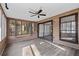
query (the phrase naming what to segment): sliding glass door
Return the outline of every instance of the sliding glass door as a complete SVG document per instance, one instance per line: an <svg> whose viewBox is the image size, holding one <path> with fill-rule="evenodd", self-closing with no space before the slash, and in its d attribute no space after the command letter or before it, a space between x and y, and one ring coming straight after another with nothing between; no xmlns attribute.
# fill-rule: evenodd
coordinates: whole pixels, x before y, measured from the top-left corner
<svg viewBox="0 0 79 59"><path fill-rule="evenodd" d="M44 36L48 36L51 35L51 22L47 22L49 23L45 23L44 26Z"/></svg>
<svg viewBox="0 0 79 59"><path fill-rule="evenodd" d="M38 33L38 37L43 38L50 41L51 41L53 37L52 33L53 35L52 24L53 26L52 21L48 21L40 24L37 25L39 26L38 31L39 29Z"/></svg>
<svg viewBox="0 0 79 59"><path fill-rule="evenodd" d="M39 37L43 37L44 31L44 24L39 24L39 34L38 32L39 36Z"/></svg>

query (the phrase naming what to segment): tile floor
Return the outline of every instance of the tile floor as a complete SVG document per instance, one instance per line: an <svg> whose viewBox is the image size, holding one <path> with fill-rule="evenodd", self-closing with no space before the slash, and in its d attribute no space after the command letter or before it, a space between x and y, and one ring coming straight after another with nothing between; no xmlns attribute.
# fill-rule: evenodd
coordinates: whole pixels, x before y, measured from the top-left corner
<svg viewBox="0 0 79 59"><path fill-rule="evenodd" d="M34 50L36 47L36 51L38 51L38 53L34 51L33 51L31 52L36 53L38 54L39 52L40 56L70 56L79 55L79 54L76 50L76 49L71 48L60 45L52 43L48 41L41 39L37 38L39 39L37 39L26 41L14 42L16 43L8 44L8 45L5 50L3 54L3 56L23 56L23 48L27 47L28 46L34 45L35 47L34 49L32 48ZM30 57L29 53L25 53L24 51L26 57L27 56L29 55ZM25 49L26 51L29 49ZM33 55L34 55L35 54L33 54Z"/></svg>

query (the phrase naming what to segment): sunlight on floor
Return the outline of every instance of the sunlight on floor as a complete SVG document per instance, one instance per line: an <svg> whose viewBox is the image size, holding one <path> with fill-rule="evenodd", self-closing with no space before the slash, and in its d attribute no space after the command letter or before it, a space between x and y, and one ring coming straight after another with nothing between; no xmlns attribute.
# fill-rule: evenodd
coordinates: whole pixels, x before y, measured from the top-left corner
<svg viewBox="0 0 79 59"><path fill-rule="evenodd" d="M32 44L32 45L24 47L22 50L22 55L25 56L40 56L40 53L37 48L35 44Z"/></svg>
<svg viewBox="0 0 79 59"><path fill-rule="evenodd" d="M53 45L61 49L61 50L65 51L65 49L57 45L53 44L51 45Z"/></svg>
<svg viewBox="0 0 79 59"><path fill-rule="evenodd" d="M30 46L27 46L23 48L22 51L22 56L33 56Z"/></svg>
<svg viewBox="0 0 79 59"><path fill-rule="evenodd" d="M32 44L31 46L33 51L35 55L36 56L40 56L40 53L35 44Z"/></svg>
<svg viewBox="0 0 79 59"><path fill-rule="evenodd" d="M40 44L46 43L44 42L40 42Z"/></svg>
<svg viewBox="0 0 79 59"><path fill-rule="evenodd" d="M45 41L52 45L57 47L64 51L65 51L65 48L63 48L55 44L51 43L47 41Z"/></svg>
<svg viewBox="0 0 79 59"><path fill-rule="evenodd" d="M22 51L22 55L25 56L41 56L40 52L35 44L31 44L30 46L23 47ZM66 51L66 49L55 44L51 43L47 41L45 41L50 44L51 44L51 45L56 47L60 49L59 51L54 54L54 55L58 54L61 50ZM40 42L39 44L41 45L45 43L45 42Z"/></svg>

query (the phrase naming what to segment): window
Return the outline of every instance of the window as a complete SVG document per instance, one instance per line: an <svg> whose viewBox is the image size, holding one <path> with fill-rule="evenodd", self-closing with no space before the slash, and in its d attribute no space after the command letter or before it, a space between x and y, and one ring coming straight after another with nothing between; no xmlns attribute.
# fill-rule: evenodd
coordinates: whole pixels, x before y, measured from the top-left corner
<svg viewBox="0 0 79 59"><path fill-rule="evenodd" d="M60 24L59 22L60 26L60 40L71 42L76 43L78 43L77 32L77 13L74 14L62 17L60 17Z"/></svg>
<svg viewBox="0 0 79 59"><path fill-rule="evenodd" d="M0 42L1 40L1 21L2 23L1 18L1 8L0 11Z"/></svg>
<svg viewBox="0 0 79 59"><path fill-rule="evenodd" d="M8 29L9 36L13 36L20 35L31 34L35 32L33 31L35 31L37 27L35 27L35 24L37 23L28 22L20 20L9 20L8 23L9 27L8 25L9 28Z"/></svg>
<svg viewBox="0 0 79 59"><path fill-rule="evenodd" d="M36 23L32 23L32 33L36 33L37 31L37 24Z"/></svg>
<svg viewBox="0 0 79 59"><path fill-rule="evenodd" d="M37 23L34 23L34 32L37 32Z"/></svg>
<svg viewBox="0 0 79 59"><path fill-rule="evenodd" d="M17 35L21 35L21 21L16 21L16 29Z"/></svg>
<svg viewBox="0 0 79 59"><path fill-rule="evenodd" d="M8 29L9 33L10 36L15 35L15 20L10 20L9 23L9 31Z"/></svg>
<svg viewBox="0 0 79 59"><path fill-rule="evenodd" d="M32 23L32 31L34 34L34 23Z"/></svg>
<svg viewBox="0 0 79 59"><path fill-rule="evenodd" d="M2 10L1 9L0 7L0 43L6 36L6 18Z"/></svg>
<svg viewBox="0 0 79 59"><path fill-rule="evenodd" d="M22 21L22 34L27 34L27 23L24 21Z"/></svg>
<svg viewBox="0 0 79 59"><path fill-rule="evenodd" d="M29 22L28 25L28 33L31 34L32 34L32 23Z"/></svg>

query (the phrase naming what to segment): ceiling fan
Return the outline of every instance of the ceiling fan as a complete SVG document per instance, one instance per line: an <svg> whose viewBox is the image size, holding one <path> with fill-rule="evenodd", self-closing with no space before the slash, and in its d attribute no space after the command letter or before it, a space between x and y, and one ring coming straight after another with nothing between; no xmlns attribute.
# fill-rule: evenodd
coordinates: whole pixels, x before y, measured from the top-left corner
<svg viewBox="0 0 79 59"><path fill-rule="evenodd" d="M40 16L45 16L47 15L42 13L42 11L44 10L40 9L37 11L30 11L28 12L32 14L33 15L29 17L38 16L36 17L40 18Z"/></svg>
<svg viewBox="0 0 79 59"><path fill-rule="evenodd" d="M5 3L5 8L8 10L9 9L7 5L7 3Z"/></svg>

